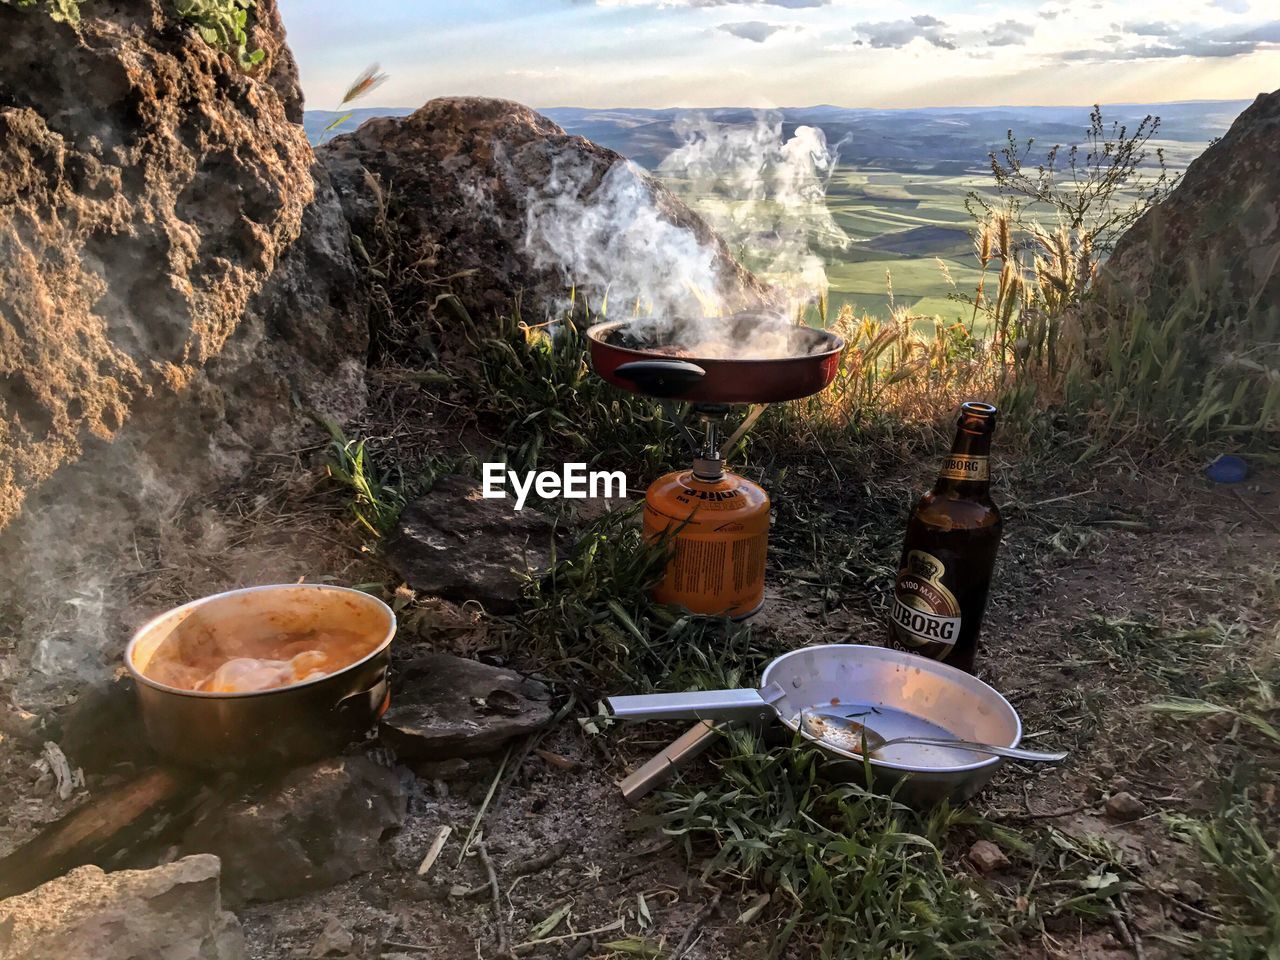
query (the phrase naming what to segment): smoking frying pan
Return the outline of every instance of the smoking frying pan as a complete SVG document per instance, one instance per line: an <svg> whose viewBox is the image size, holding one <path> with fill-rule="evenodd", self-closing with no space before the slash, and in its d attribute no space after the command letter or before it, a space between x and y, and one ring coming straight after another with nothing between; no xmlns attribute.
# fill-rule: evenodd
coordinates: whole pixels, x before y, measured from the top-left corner
<svg viewBox="0 0 1280 960"><path fill-rule="evenodd" d="M797 733L803 714L836 706L855 718L865 711L866 723L887 739L917 736L967 740L1016 748L1022 736L1021 720L1009 702L989 685L960 670L917 655L875 646L830 644L803 648L774 659L764 671L759 689L749 689L611 697L604 702L615 718L634 720L695 719L700 723L623 783L624 794L633 800L661 782L680 763L694 756L713 740L716 723L777 721ZM933 745L893 744L867 759L876 783L886 788L905 778L898 797L919 806L966 799L983 787L998 769L1002 759L959 748ZM863 778L864 758L819 740L849 779Z"/></svg>
<svg viewBox="0 0 1280 960"><path fill-rule="evenodd" d="M594 325L587 329L593 368L599 376L622 389L656 397L703 403L766 403L793 400L822 391L834 379L845 340L834 333L782 321L752 312L717 319L727 342L743 342L762 329L777 333L777 338L786 344L788 355L769 358L724 359L701 357L680 348L677 327L653 321L613 321Z"/></svg>

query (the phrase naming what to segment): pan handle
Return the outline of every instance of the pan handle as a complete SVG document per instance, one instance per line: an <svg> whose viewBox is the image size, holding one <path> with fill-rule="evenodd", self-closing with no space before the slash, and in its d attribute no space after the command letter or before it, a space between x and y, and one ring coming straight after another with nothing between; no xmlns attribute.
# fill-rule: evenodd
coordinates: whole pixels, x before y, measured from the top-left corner
<svg viewBox="0 0 1280 960"><path fill-rule="evenodd" d="M605 704L613 716L620 719L639 720L665 720L688 719L724 721L743 721L772 720L775 715L772 705L786 694L776 683L771 683L762 690L744 689L621 696L606 698Z"/></svg>
<svg viewBox="0 0 1280 960"><path fill-rule="evenodd" d="M661 398L679 397L699 382L705 375L705 369L696 364L679 360L641 360L620 364L614 371L615 375L632 383L642 393Z"/></svg>

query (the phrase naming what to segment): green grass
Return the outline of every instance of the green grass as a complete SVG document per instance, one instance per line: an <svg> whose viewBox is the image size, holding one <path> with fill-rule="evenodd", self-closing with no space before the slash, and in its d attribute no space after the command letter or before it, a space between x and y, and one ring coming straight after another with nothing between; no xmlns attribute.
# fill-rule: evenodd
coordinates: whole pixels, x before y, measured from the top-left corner
<svg viewBox="0 0 1280 960"><path fill-rule="evenodd" d="M734 730L726 736L727 750L718 762L719 774L706 785L684 786L662 792L647 823L678 839L704 880L733 887L748 883L772 894L762 931L771 942L770 956L780 956L789 945L801 955L844 960L872 960L991 957L999 945L996 923L983 907L981 895L965 875L945 865L939 848L953 825L952 812L945 808L924 816L857 784L832 781L821 753L801 744L768 749L750 731Z"/></svg>
<svg viewBox="0 0 1280 960"><path fill-rule="evenodd" d="M395 523L405 504L405 485L396 472L380 470L373 462L365 440L355 440L347 438L340 427L329 418L317 415L316 419L331 436L326 459L326 470L329 476L348 491L350 498L350 509L358 525L372 537L379 537L388 532Z"/></svg>
<svg viewBox="0 0 1280 960"><path fill-rule="evenodd" d="M1263 822L1248 791L1229 793L1218 812L1206 818L1178 816L1169 819L1173 831L1207 867L1216 886L1215 906L1223 913L1223 920L1202 936L1169 938L1187 955L1227 960L1273 960L1280 955L1280 855L1277 851L1277 837L1273 826Z"/></svg>

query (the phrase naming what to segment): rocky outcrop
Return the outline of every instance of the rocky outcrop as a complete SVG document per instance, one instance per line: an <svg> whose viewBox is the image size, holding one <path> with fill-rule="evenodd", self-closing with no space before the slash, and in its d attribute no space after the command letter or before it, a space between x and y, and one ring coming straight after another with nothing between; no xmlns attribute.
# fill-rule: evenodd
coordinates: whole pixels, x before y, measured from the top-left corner
<svg viewBox="0 0 1280 960"><path fill-rule="evenodd" d="M1139 299L1145 298L1154 282L1177 289L1196 279L1201 284L1220 271L1226 286L1219 294L1242 304L1280 304L1280 166L1274 159L1280 151L1280 92L1263 94L1235 120L1228 132L1193 161L1170 196L1150 210L1122 236L1102 269L1101 282L1104 290L1117 288Z"/></svg>
<svg viewBox="0 0 1280 960"><path fill-rule="evenodd" d="M80 27L54 21L40 10L0 5L5 54L0 60L0 528L19 514L25 498L57 471L129 433L135 438L125 468L140 451L155 473L223 476L243 465L244 451L269 442L290 411L291 393L308 400L336 379L358 384L350 372L364 354L359 295L343 222L322 170L312 177L313 154L301 128L296 68L285 44L273 2L260 3L252 37L267 55L255 76L248 76L157 0L125 6L86 7Z"/></svg>
<svg viewBox="0 0 1280 960"><path fill-rule="evenodd" d="M440 292L452 289L474 317L483 321L521 301L525 318L537 320L566 306L572 287L580 304L586 299L599 308L607 290L610 305L631 309L637 300L656 309L702 313L703 300L715 300L726 310L756 305L765 291L736 261L706 223L668 190L617 153L565 132L552 121L515 102L480 98L445 98L430 101L408 117L370 119L353 133L335 137L317 150L331 173L354 231L371 247L380 247L391 237L403 247L399 261L414 278L401 297L430 319Z"/></svg>
<svg viewBox="0 0 1280 960"><path fill-rule="evenodd" d="M162 527L216 484L240 480L262 452L295 446L309 407L344 422L362 407L368 337L365 284L351 257L349 230L328 178L299 126L303 100L274 0L258 0L249 39L265 56L251 74L206 42L162 0L127 4L85 4L79 28L53 21L38 4L24 10L0 2L4 55L0 60L0 532L0 605L20 642L22 701L30 705L63 699L69 682L101 677L138 617L117 578L135 536Z"/></svg>
<svg viewBox="0 0 1280 960"><path fill-rule="evenodd" d="M159 960L245 960L247 955L239 922L234 915L222 909L219 887L219 861L215 856L193 856L149 870L129 870L106 873L96 866L82 866L25 894L0 901L0 960L133 960L144 957Z"/></svg>

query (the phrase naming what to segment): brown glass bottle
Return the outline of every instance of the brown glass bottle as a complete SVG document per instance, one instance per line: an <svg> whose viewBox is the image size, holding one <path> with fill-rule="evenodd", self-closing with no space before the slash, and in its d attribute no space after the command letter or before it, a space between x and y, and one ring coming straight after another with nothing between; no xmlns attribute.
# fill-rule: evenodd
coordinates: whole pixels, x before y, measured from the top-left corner
<svg viewBox="0 0 1280 960"><path fill-rule="evenodd" d="M972 673L979 634L1002 530L1000 513L990 497L989 452L998 412L993 405L971 401L963 404L951 453L945 458L935 486L915 505L908 522L903 551L894 587L890 618L890 646L941 660Z"/></svg>

